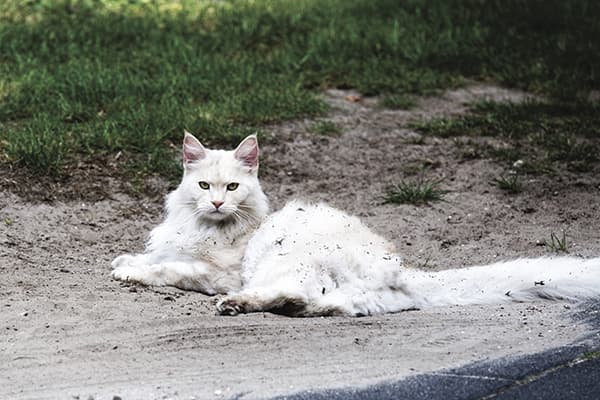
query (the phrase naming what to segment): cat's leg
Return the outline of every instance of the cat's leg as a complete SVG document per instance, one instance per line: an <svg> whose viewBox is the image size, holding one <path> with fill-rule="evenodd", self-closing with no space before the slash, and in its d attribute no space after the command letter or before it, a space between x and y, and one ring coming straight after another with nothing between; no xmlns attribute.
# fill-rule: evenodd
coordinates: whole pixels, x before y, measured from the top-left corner
<svg viewBox="0 0 600 400"><path fill-rule="evenodd" d="M217 305L217 310L219 314L233 316L241 313L262 312L270 312L290 316L304 316L308 317L315 316L349 315L347 311L336 305L322 305L300 294L286 293L271 287L266 288L256 289L249 291L244 291L230 295L222 299Z"/></svg>
<svg viewBox="0 0 600 400"><path fill-rule="evenodd" d="M207 263L200 261L169 261L153 264L143 263L144 257L135 257L122 259L116 269L112 270L112 277L117 280L140 283L145 285L162 286L173 286L181 289L197 291L209 295L214 295L218 293L225 293L240 288L239 277L227 271L217 270Z"/></svg>
<svg viewBox="0 0 600 400"><path fill-rule="evenodd" d="M356 287L348 283L342 283L339 287L327 288L318 286L312 283L308 286L300 285L293 289L282 280L275 283L263 286L247 288L240 292L229 295L220 301L217 305L217 311L222 315L236 315L242 313L261 312L271 312L291 316L315 317L320 316L361 316L415 309L415 302L408 294L401 290L389 287L379 288Z"/></svg>
<svg viewBox="0 0 600 400"><path fill-rule="evenodd" d="M289 296L277 291L265 289L259 290L245 291L227 296L217 304L217 310L220 315L229 315L233 316L242 313L246 313L275 310L280 309L289 304L288 308L303 308L304 304L301 298Z"/></svg>
<svg viewBox="0 0 600 400"><path fill-rule="evenodd" d="M142 270L151 265L150 258L150 254L124 254L114 259L111 264L113 270L110 275L115 279L125 281L131 276L134 282L134 278L142 274Z"/></svg>

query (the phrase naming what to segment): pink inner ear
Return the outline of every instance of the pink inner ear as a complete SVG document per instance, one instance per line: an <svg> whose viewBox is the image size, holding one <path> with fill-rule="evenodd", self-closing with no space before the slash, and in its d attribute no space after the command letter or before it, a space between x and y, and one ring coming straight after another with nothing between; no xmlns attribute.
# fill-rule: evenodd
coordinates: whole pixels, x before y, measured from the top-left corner
<svg viewBox="0 0 600 400"><path fill-rule="evenodd" d="M242 142L238 148L235 153L235 158L243 162L247 166L253 168L258 166L259 160L259 153L258 142L254 137L250 137Z"/></svg>
<svg viewBox="0 0 600 400"><path fill-rule="evenodd" d="M186 164L203 159L206 155L205 150L201 143L193 136L190 134L186 134L183 145L183 160L185 164Z"/></svg>

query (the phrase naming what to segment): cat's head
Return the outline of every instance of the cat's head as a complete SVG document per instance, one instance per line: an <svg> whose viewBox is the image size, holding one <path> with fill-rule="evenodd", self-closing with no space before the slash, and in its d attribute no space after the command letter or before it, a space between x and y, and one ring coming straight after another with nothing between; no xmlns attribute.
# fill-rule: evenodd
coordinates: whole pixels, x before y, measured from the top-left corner
<svg viewBox="0 0 600 400"><path fill-rule="evenodd" d="M253 135L246 137L234 151L206 149L190 132L185 132L183 144L183 157L184 175L180 187L185 192L185 196L194 208L194 213L201 219L218 222L228 219L242 220L249 214L253 214L259 202L266 202L258 181L259 151L257 136Z"/></svg>

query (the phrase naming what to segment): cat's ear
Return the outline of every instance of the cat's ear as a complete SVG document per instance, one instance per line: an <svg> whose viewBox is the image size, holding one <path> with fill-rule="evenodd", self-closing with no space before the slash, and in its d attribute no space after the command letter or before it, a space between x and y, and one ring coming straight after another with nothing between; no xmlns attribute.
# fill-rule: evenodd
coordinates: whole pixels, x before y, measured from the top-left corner
<svg viewBox="0 0 600 400"><path fill-rule="evenodd" d="M253 169L257 169L259 162L259 152L258 141L256 135L250 135L243 140L239 145L235 151L234 155L237 160L241 161L244 165Z"/></svg>
<svg viewBox="0 0 600 400"><path fill-rule="evenodd" d="M196 161L203 159L206 155L206 151L205 149L198 139L195 138L192 134L185 130L184 129L183 152L183 161L184 167Z"/></svg>

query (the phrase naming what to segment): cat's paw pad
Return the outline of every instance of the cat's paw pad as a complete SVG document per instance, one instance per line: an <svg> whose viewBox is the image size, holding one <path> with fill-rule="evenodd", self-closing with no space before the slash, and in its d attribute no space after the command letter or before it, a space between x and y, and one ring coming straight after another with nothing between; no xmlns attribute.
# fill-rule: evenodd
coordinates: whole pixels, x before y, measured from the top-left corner
<svg viewBox="0 0 600 400"><path fill-rule="evenodd" d="M221 315L225 315L234 316L241 313L245 313L245 308L243 304L233 299L229 299L225 298L217 304L217 312Z"/></svg>

